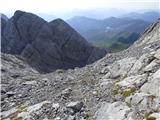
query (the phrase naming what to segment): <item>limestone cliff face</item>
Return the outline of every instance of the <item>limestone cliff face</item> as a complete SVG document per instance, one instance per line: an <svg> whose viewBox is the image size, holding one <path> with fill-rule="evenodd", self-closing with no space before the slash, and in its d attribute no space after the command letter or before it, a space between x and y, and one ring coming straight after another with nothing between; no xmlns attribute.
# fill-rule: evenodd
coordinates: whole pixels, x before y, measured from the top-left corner
<svg viewBox="0 0 160 120"><path fill-rule="evenodd" d="M46 74L40 74L35 70L13 55L6 54L2 54L2 91L1 89L2 98L1 102L2 107L2 111L1 115L2 119L24 119L28 120L32 119L37 120L51 120L49 119L58 120L159 120L160 118L160 77L160 40L158 36L160 23L159 20L153 26L149 27L146 31L139 40L140 40L128 49L118 53L107 54L106 56L94 63L86 66L82 68L78 68L66 70L59 69L54 72ZM54 28L55 28L61 31L61 27L56 28L57 22ZM66 50L66 54L69 55ZM35 47L33 43L33 48ZM56 44L58 44L58 40Z"/></svg>
<svg viewBox="0 0 160 120"><path fill-rule="evenodd" d="M65 69L77 67L81 67L85 65L93 62L104 56L106 53L106 51L102 49L96 48L91 45L81 36L73 29L66 23L62 20L60 18L48 23L41 18L33 14L20 11L16 11L14 15L11 19L8 20L8 22L3 29L2 44L2 52L12 54L17 54L22 56L30 65L34 67L41 72L49 72L53 71L57 69Z"/></svg>
<svg viewBox="0 0 160 120"><path fill-rule="evenodd" d="M160 17L158 20L150 25L149 28L146 29L138 41L137 42L136 41L134 45L136 46L140 46L146 44L152 43L158 41L159 41L160 37Z"/></svg>

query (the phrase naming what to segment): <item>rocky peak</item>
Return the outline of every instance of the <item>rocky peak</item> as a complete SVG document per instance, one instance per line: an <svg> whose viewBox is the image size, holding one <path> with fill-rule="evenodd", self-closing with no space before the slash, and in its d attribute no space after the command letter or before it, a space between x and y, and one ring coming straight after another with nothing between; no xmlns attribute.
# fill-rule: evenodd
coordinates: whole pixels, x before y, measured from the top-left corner
<svg viewBox="0 0 160 120"><path fill-rule="evenodd" d="M2 14L0 14L1 18L1 30L3 30L5 27L8 21L8 17L6 15ZM2 32L3 32L4 31L2 31Z"/></svg>
<svg viewBox="0 0 160 120"><path fill-rule="evenodd" d="M23 11L18 10L16 11L15 12L13 16L16 18L20 18L19 17L25 14L27 14L27 13Z"/></svg>
<svg viewBox="0 0 160 120"><path fill-rule="evenodd" d="M1 19L4 19L2 20L8 21L8 17L6 15L2 14L1 15Z"/></svg>
<svg viewBox="0 0 160 120"><path fill-rule="evenodd" d="M16 54L20 54L23 50L27 44L31 43L35 38L39 32L41 28L46 22L47 21L45 21L39 17L30 13L28 13L20 11L16 11L13 17L11 17L8 21L8 22L5 27L2 34L3 35L2 40L2 52L7 53Z"/></svg>
<svg viewBox="0 0 160 120"><path fill-rule="evenodd" d="M47 22L41 18L31 13L24 12L18 10L11 19L9 19L6 25L3 30L2 37L2 52L10 54L16 54L22 56L23 59L36 69L41 72L51 72L56 70L57 69L65 69L84 66L89 63L91 63L97 60L105 55L106 51L102 49L96 48L88 43L87 41L64 21L60 19L53 20L52 22Z"/></svg>

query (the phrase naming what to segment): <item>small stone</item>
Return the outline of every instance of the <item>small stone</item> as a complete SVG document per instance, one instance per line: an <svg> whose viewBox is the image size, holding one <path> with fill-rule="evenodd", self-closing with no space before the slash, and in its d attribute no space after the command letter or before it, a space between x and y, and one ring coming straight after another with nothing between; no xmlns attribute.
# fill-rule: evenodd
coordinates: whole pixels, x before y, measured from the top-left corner
<svg viewBox="0 0 160 120"><path fill-rule="evenodd" d="M108 71L108 70L105 66L101 71L100 73L102 74L106 74Z"/></svg>
<svg viewBox="0 0 160 120"><path fill-rule="evenodd" d="M53 108L57 109L61 106L57 103L53 103L52 106Z"/></svg>
<svg viewBox="0 0 160 120"><path fill-rule="evenodd" d="M72 109L76 112L79 112L83 106L85 104L82 102L76 101L78 102L71 102L67 104L67 108L71 108Z"/></svg>
<svg viewBox="0 0 160 120"><path fill-rule="evenodd" d="M160 60L160 50L159 50L155 52L157 53L153 56L156 58Z"/></svg>
<svg viewBox="0 0 160 120"><path fill-rule="evenodd" d="M61 120L61 118L60 117L56 117L55 120Z"/></svg>
<svg viewBox="0 0 160 120"><path fill-rule="evenodd" d="M160 112L158 113L153 113L148 117L151 118L156 118L153 120L160 120Z"/></svg>
<svg viewBox="0 0 160 120"><path fill-rule="evenodd" d="M92 93L93 95L97 95L97 91L93 91Z"/></svg>
<svg viewBox="0 0 160 120"><path fill-rule="evenodd" d="M70 75L68 75L67 78L69 80L74 80L74 77Z"/></svg>
<svg viewBox="0 0 160 120"><path fill-rule="evenodd" d="M114 80L110 79L105 79L105 78L101 80L100 83L101 88L102 86L106 86L112 82Z"/></svg>
<svg viewBox="0 0 160 120"><path fill-rule="evenodd" d="M5 94L6 92L6 90L1 88L1 94Z"/></svg>
<svg viewBox="0 0 160 120"><path fill-rule="evenodd" d="M64 70L60 69L57 69L56 72L59 73L64 73Z"/></svg>
<svg viewBox="0 0 160 120"><path fill-rule="evenodd" d="M75 120L75 116L72 116L70 115L67 120Z"/></svg>
<svg viewBox="0 0 160 120"><path fill-rule="evenodd" d="M43 78L42 80L47 82L48 80L48 78Z"/></svg>
<svg viewBox="0 0 160 120"><path fill-rule="evenodd" d="M10 91L6 93L7 95L7 97L10 97L14 96L15 92L11 91Z"/></svg>
<svg viewBox="0 0 160 120"><path fill-rule="evenodd" d="M18 94L18 97L22 97L22 94Z"/></svg>
<svg viewBox="0 0 160 120"><path fill-rule="evenodd" d="M66 108L65 110L64 108L64 113L67 115L75 115L76 114L76 110L75 112L74 110L70 108Z"/></svg>
<svg viewBox="0 0 160 120"><path fill-rule="evenodd" d="M36 81L27 81L22 84L24 85L31 85L36 84Z"/></svg>
<svg viewBox="0 0 160 120"><path fill-rule="evenodd" d="M153 71L155 67L159 65L158 61L154 60L142 70L145 72L149 72Z"/></svg>
<svg viewBox="0 0 160 120"><path fill-rule="evenodd" d="M67 89L63 90L61 94L66 98L67 98L71 95L72 89L70 88L65 88Z"/></svg>

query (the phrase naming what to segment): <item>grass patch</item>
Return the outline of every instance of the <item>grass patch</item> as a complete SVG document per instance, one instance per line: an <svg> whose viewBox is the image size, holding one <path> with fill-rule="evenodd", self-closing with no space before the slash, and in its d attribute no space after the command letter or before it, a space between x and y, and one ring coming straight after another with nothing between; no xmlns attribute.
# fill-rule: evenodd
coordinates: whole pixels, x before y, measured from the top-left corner
<svg viewBox="0 0 160 120"><path fill-rule="evenodd" d="M17 111L20 113L21 112L27 112L27 106L23 104L22 104L17 107Z"/></svg>
<svg viewBox="0 0 160 120"><path fill-rule="evenodd" d="M136 89L137 88L132 87L134 88L129 88L123 91L122 95L125 97L127 97L134 93L135 93Z"/></svg>
<svg viewBox="0 0 160 120"><path fill-rule="evenodd" d="M156 118L151 116L151 117L146 118L146 120L156 120Z"/></svg>
<svg viewBox="0 0 160 120"><path fill-rule="evenodd" d="M130 109L132 107L131 102L126 102L127 105Z"/></svg>
<svg viewBox="0 0 160 120"><path fill-rule="evenodd" d="M13 120L23 120L23 117L16 117L18 118L14 118Z"/></svg>
<svg viewBox="0 0 160 120"><path fill-rule="evenodd" d="M149 116L153 113L151 112L147 112L144 114L144 118L147 120L156 120L156 118L152 116Z"/></svg>
<svg viewBox="0 0 160 120"><path fill-rule="evenodd" d="M10 120L15 120L15 118L17 118L19 112L17 111L9 115Z"/></svg>

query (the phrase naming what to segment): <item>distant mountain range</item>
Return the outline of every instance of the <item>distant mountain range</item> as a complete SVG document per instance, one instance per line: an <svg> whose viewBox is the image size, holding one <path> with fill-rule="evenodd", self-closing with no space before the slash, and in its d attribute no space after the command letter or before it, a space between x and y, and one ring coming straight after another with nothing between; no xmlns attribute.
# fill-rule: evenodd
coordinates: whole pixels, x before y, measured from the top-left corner
<svg viewBox="0 0 160 120"><path fill-rule="evenodd" d="M90 42L97 46L107 48L112 52L119 51L126 48L139 38L140 34L146 29L151 22L145 21L142 19L135 19L127 17L120 18L112 17L107 18L103 20L98 20L90 18L84 17L85 16L81 17L78 16L67 20L68 24L69 24L83 36Z"/></svg>
<svg viewBox="0 0 160 120"><path fill-rule="evenodd" d="M101 20L102 18L97 16L97 19L93 19L92 15L88 17L85 16L76 16L70 19L66 20L67 23L84 37L89 42L99 47L107 48L109 51L114 52L122 50L126 48L132 44L132 43L138 39L141 34L146 28L151 23L157 19L159 18L159 12L152 11L143 13L139 13L133 12L128 14L122 15L122 10L119 15L119 16L118 15L118 11L116 16L118 16L118 17L111 17ZM49 22L57 18L57 16L50 14L52 13L48 14L38 13L39 17L40 16ZM111 16L113 12L113 16L115 15L115 10L109 10L112 11L110 15ZM98 12L102 13L103 10L99 10ZM5 20L8 17L3 16ZM81 15L82 14L78 14L79 12L77 14L77 15ZM105 13L108 15L108 12ZM99 16L103 15L99 14ZM96 13L98 16L97 12Z"/></svg>
<svg viewBox="0 0 160 120"><path fill-rule="evenodd" d="M37 15L41 17L45 20L49 22L57 18L57 16L50 14L41 13L37 13Z"/></svg>
<svg viewBox="0 0 160 120"><path fill-rule="evenodd" d="M141 13L132 12L128 14L126 14L120 17L127 17L135 19L141 19L149 22L153 22L159 18L160 16L160 12L151 11L149 12L142 13L140 14Z"/></svg>

